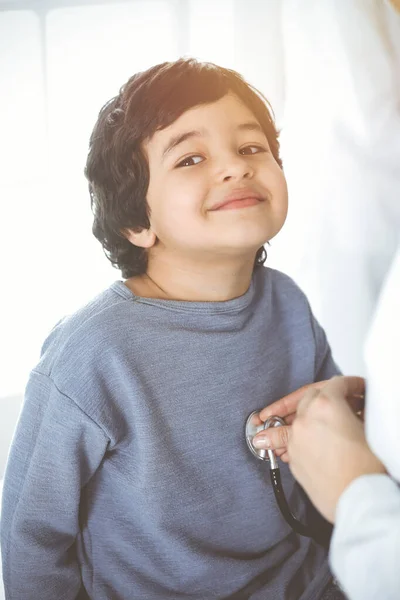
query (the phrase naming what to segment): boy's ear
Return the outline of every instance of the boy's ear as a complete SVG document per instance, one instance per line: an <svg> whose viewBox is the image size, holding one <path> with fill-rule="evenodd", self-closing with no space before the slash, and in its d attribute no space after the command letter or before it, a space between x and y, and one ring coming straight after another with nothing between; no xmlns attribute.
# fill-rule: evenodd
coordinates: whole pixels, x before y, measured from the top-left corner
<svg viewBox="0 0 400 600"><path fill-rule="evenodd" d="M146 248L150 248L155 245L156 240L156 236L154 232L150 229L143 229L136 231L127 228L121 230L121 234L129 241L134 245L139 247Z"/></svg>

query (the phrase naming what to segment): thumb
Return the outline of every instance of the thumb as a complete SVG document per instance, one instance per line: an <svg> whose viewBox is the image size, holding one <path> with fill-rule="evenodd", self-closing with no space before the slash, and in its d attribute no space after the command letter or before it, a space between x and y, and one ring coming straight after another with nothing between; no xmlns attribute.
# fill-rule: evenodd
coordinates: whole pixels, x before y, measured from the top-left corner
<svg viewBox="0 0 400 600"><path fill-rule="evenodd" d="M271 427L263 431L258 433L253 439L253 444L255 448L262 449L271 449L275 450L287 448L288 443L291 429L289 426L281 426L277 427Z"/></svg>

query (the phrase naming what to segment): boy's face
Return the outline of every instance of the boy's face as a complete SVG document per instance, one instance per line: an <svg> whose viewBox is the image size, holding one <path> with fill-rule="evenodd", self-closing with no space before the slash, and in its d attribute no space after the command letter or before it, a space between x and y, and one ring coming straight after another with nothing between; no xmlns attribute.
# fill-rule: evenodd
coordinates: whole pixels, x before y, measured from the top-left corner
<svg viewBox="0 0 400 600"><path fill-rule="evenodd" d="M144 145L149 164L150 178L147 199L150 209L150 229L157 243L149 252L181 254L198 260L222 257L245 257L254 255L258 248L277 234L285 221L287 210L287 188L284 175L270 151L267 139L252 113L236 96L229 94L216 102L195 107L182 114L172 125L156 133Z"/></svg>

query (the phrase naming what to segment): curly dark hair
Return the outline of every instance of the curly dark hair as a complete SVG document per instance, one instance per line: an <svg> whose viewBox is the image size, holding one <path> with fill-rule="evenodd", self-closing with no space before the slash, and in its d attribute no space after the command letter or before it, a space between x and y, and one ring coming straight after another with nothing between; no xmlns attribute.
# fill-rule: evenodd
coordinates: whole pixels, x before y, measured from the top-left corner
<svg viewBox="0 0 400 600"><path fill-rule="evenodd" d="M142 143L156 132L169 126L187 110L196 106L217 101L230 92L235 94L252 112L260 124L268 140L273 156L280 166L278 134L274 123L272 110L266 98L235 71L188 58L160 64L132 76L121 88L119 94L104 105L100 112L91 136L84 176L88 179L92 210L94 217L92 232L102 245L105 254L115 268L120 269L123 277L127 278L147 272L147 253L145 249L135 246L124 237L123 230L130 229L137 231L150 228L149 209L146 198L150 177L148 163L142 149ZM264 264L266 257L265 247L261 247L256 253L255 266Z"/></svg>

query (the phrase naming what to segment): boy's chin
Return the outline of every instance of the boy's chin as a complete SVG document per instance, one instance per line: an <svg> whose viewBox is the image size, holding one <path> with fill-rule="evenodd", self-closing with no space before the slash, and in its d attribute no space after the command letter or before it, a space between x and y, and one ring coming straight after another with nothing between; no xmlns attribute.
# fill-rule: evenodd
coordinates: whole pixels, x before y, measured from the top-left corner
<svg viewBox="0 0 400 600"><path fill-rule="evenodd" d="M232 254L241 254L243 255L250 254L257 251L262 246L266 245L273 236L266 235L258 236L252 236L250 239L250 236L244 239L240 239L236 238L226 244L226 248L229 249Z"/></svg>
<svg viewBox="0 0 400 600"><path fill-rule="evenodd" d="M246 244L240 245L234 245L228 246L221 248L215 249L215 256L225 257L229 260L237 260L238 262L249 261L253 261L259 249L267 244L268 244L268 240L266 241L262 241L257 244L251 245Z"/></svg>

